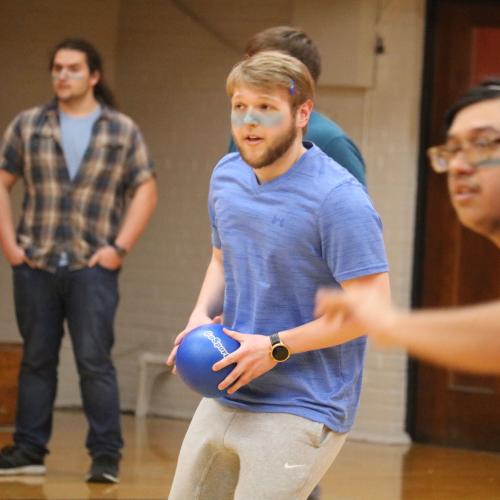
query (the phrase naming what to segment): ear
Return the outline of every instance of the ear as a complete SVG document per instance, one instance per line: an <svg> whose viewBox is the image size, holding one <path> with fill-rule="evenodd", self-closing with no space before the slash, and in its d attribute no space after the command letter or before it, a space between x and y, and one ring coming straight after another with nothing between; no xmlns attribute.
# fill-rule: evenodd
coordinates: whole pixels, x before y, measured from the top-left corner
<svg viewBox="0 0 500 500"><path fill-rule="evenodd" d="M306 127L309 121L311 113L313 109L314 104L312 100L308 99L298 107L296 114L296 123L297 127L302 128Z"/></svg>
<svg viewBox="0 0 500 500"><path fill-rule="evenodd" d="M90 74L90 85L93 87L95 87L99 81L101 77L101 76L100 72L97 70Z"/></svg>

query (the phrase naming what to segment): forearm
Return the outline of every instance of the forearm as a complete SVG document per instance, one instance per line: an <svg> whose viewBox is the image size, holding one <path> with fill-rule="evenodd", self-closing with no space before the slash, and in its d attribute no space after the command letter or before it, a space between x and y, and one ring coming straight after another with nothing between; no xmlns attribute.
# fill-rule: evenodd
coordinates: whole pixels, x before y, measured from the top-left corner
<svg viewBox="0 0 500 500"><path fill-rule="evenodd" d="M280 339L290 350L292 354L295 354L330 347L344 343L362 335L364 332L359 326L349 322L342 322L342 318L339 317L335 322L327 321L323 316L318 319L289 330L280 331Z"/></svg>
<svg viewBox="0 0 500 500"><path fill-rule="evenodd" d="M130 251L137 241L143 232L153 213L156 207L157 201L157 193L156 182L154 179L150 179L137 187L129 206L123 222L116 239L116 243L128 251Z"/></svg>
<svg viewBox="0 0 500 500"><path fill-rule="evenodd" d="M0 181L0 245L4 254L8 259L17 245L11 205L10 190L14 182L14 178L2 171Z"/></svg>
<svg viewBox="0 0 500 500"><path fill-rule="evenodd" d="M212 318L222 313L225 287L224 278L224 270L222 250L214 248L211 259L209 264L195 305L191 314L191 317L198 315Z"/></svg>
<svg viewBox="0 0 500 500"><path fill-rule="evenodd" d="M366 330L362 324L345 319L344 313L337 313L332 317L330 314L322 315L316 320L287 331L281 332L280 337L293 353L297 353L334 346L350 341L366 333ZM346 290L355 289L361 286L370 286L376 293L384 305L390 303L390 285L387 272L377 274L364 276L343 282L341 287Z"/></svg>
<svg viewBox="0 0 500 500"><path fill-rule="evenodd" d="M451 310L426 311L410 313L398 313L391 324L383 334L384 339L387 343L407 349L412 354L432 362L441 364L449 368L470 371L478 373L500 373L500 300L487 304Z"/></svg>

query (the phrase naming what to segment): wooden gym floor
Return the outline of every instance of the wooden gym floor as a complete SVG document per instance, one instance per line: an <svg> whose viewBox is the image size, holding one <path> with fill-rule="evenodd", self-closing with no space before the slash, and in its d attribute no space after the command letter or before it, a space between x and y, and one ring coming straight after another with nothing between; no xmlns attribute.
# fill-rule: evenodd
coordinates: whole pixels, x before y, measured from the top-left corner
<svg viewBox="0 0 500 500"><path fill-rule="evenodd" d="M121 482L117 485L89 485L82 481L90 463L83 445L87 425L80 411L57 411L55 415L54 433L51 445L51 452L46 461L48 472L45 477L0 477L0 499L48 499L52 500L115 499L152 500L166 499L175 467L178 450L188 423L184 421L149 417L141 420L127 414L122 418L126 444L121 469ZM500 454L486 453L419 445L403 446L388 446L348 441L334 464L321 483L323 500L500 500ZM0 445L9 444L10 434L3 431L0 435Z"/></svg>

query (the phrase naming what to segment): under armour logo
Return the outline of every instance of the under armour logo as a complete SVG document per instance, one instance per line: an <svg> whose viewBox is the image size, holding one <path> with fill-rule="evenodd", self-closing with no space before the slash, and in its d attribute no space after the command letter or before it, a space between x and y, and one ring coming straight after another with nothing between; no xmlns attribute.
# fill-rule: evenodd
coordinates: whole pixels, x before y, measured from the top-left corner
<svg viewBox="0 0 500 500"><path fill-rule="evenodd" d="M285 222L284 218L279 217L275 215L272 219L272 224L279 225L280 227L284 227L284 222Z"/></svg>

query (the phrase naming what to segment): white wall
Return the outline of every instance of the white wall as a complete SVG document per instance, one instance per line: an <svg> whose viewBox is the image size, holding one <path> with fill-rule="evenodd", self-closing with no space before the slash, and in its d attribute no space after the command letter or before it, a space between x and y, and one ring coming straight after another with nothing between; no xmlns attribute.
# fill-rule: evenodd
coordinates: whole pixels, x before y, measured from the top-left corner
<svg viewBox="0 0 500 500"><path fill-rule="evenodd" d="M389 257L393 299L400 306L407 307L410 302L417 172L419 116L424 27L424 2L420 0L399 0L390 2L382 2L385 6L378 16L377 33L381 36L385 46L385 53L377 58L375 85L366 95L361 146L368 165L368 185L370 193L384 221L384 232ZM367 358L363 399L355 431L358 436L390 442L405 438L403 432L406 407L407 356L397 351L390 352L371 349Z"/></svg>

